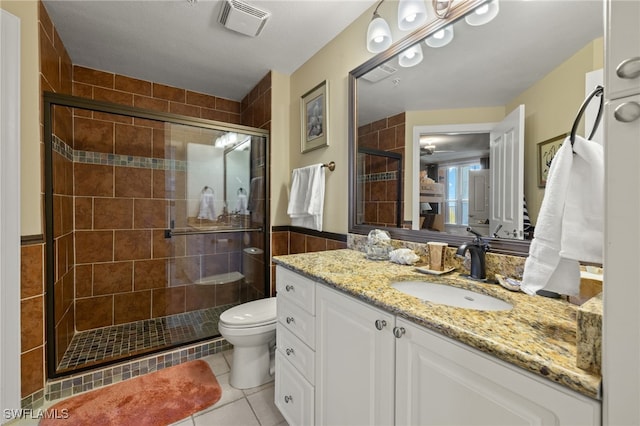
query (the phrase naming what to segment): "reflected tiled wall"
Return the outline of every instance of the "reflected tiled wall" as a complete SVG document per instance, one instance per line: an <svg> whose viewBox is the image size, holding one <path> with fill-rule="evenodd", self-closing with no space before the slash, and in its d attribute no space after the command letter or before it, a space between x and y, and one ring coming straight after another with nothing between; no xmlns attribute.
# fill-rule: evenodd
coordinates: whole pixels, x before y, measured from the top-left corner
<svg viewBox="0 0 640 426"><path fill-rule="evenodd" d="M358 176L358 183L362 189L362 197L364 217L361 219L367 224L377 226L396 226L397 208L397 201L402 195L402 191L398 195L397 184L397 179L403 179L403 176L398 176L398 161L372 155L365 155L363 159L364 176ZM385 118L358 128L358 146L360 147L396 153L402 155L402 166L404 170L405 134L405 113ZM399 217L403 217L401 211Z"/></svg>

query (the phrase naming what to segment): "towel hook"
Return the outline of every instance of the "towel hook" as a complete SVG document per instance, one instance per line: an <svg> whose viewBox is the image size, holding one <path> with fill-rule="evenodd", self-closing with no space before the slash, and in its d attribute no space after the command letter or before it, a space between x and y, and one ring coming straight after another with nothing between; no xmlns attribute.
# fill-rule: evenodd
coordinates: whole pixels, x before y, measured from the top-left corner
<svg viewBox="0 0 640 426"><path fill-rule="evenodd" d="M603 93L604 89L602 85L598 85L588 96L585 100L581 106L577 115L574 121L573 126L571 130L570 139L572 147L574 143L578 125L587 107L591 101L594 97L598 96L600 97L600 101L598 113L592 130L588 138L590 140L592 139L600 123L602 115L603 109L603 100L604 98Z"/></svg>

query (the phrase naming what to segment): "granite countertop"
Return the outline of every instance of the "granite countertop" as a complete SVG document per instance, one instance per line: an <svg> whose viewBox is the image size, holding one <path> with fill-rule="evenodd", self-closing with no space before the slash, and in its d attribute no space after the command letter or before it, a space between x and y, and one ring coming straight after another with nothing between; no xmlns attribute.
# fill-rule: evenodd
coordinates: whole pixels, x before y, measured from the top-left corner
<svg viewBox="0 0 640 426"><path fill-rule="evenodd" d="M367 260L364 253L348 249L279 256L273 258L275 263L354 296L364 301L522 368L594 399L600 399L601 376L581 369L577 367L576 334L577 307L565 301L509 291L498 285L472 281L460 275L469 271L455 271L449 274L437 276L418 273L413 266L400 265L385 261ZM444 283L496 297L513 305L513 309L506 311L482 311L458 308L426 302L393 289L390 283L404 280L424 280Z"/></svg>

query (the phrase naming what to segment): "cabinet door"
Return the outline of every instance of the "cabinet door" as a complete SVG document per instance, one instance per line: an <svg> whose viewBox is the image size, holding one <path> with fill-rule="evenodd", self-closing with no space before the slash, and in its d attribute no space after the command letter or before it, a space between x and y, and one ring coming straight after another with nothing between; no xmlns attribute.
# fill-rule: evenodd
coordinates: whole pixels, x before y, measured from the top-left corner
<svg viewBox="0 0 640 426"><path fill-rule="evenodd" d="M398 318L396 327L402 327L407 331L396 343L396 425L403 425L551 425L597 425L600 420L600 410L598 402L555 386L550 386L535 379L527 373L507 364L490 358L479 352Z"/></svg>
<svg viewBox="0 0 640 426"><path fill-rule="evenodd" d="M613 114L616 110L635 103L640 105L640 94L607 102L605 113L606 132L605 137L606 180L605 185L605 263L604 310L602 355L603 363L603 394L605 410L605 424L640 424L640 411L637 406L640 399L640 337L637 332L626 332L636 328L640 321L640 270L637 265L640 254L640 195L637 189L640 184L640 119L628 122L618 121Z"/></svg>
<svg viewBox="0 0 640 426"><path fill-rule="evenodd" d="M313 425L314 413L314 389L286 358L280 351L276 351L275 357L276 365L274 398L276 407L280 410L288 424L291 426L308 426Z"/></svg>
<svg viewBox="0 0 640 426"><path fill-rule="evenodd" d="M607 5L607 17L605 59L605 79L606 83L605 90L608 99L614 99L639 93L640 85L640 43L640 2L635 0L631 1L625 0L610 0Z"/></svg>
<svg viewBox="0 0 640 426"><path fill-rule="evenodd" d="M395 318L390 314L364 304L342 293L318 285L316 289L316 419L316 425L391 425L394 420L394 338L392 332Z"/></svg>

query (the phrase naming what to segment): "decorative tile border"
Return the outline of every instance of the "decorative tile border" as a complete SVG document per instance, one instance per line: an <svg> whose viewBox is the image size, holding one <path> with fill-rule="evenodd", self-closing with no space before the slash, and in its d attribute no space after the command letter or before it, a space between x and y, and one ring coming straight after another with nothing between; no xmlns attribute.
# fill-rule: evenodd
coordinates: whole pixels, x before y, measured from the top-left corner
<svg viewBox="0 0 640 426"><path fill-rule="evenodd" d="M385 172L377 173L362 175L358 176L358 182L365 182L388 181L392 181L397 180L397 171L392 171L390 172Z"/></svg>
<svg viewBox="0 0 640 426"><path fill-rule="evenodd" d="M233 347L222 337L217 339L184 347L143 358L129 361L97 370L81 373L60 379L48 381L44 389L23 399L21 405L23 409L33 409L41 407L45 401L51 401L72 396L79 393L95 389L166 368L228 350Z"/></svg>
<svg viewBox="0 0 640 426"><path fill-rule="evenodd" d="M66 158L67 160L84 164L93 164L140 168L162 170L168 170L187 171L189 162L181 160L131 156L118 154L94 152L75 150L68 145L58 137L53 135L53 150ZM197 167L200 162L195 162L192 167Z"/></svg>

